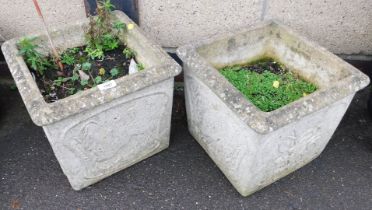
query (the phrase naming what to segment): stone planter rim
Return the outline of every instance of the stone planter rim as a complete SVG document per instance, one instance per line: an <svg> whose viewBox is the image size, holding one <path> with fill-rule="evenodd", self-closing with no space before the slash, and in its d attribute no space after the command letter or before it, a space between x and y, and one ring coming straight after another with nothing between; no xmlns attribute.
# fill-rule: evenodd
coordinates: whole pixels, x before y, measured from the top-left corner
<svg viewBox="0 0 372 210"><path fill-rule="evenodd" d="M22 37L31 37L29 35L12 39L5 42L1 47L2 50L10 69L17 69L11 72L18 89L25 91L20 91L21 96L34 123L39 126L44 126L61 120L68 117L91 109L95 107L112 101L116 99L135 92L175 76L181 72L181 68L159 45L155 44L145 36L143 31L136 25L133 29L127 32L135 37L144 45L148 46L152 51L162 54L162 59L157 65L146 67L143 71L122 77L115 80L116 86L110 89L102 91L98 87L94 87L75 94L52 103L46 103L23 58L18 55L18 50L16 44ZM121 11L114 11L115 17L126 24L136 24ZM52 35L60 30L75 26L81 26L89 20L85 19L72 25L57 29L51 29ZM30 35L34 37L40 37L45 36L45 33L41 32Z"/></svg>
<svg viewBox="0 0 372 210"><path fill-rule="evenodd" d="M180 47L177 50L177 54L190 71L194 72L198 79L206 85L246 124L256 132L262 134L267 134L302 118L305 116L318 111L355 92L367 86L370 81L369 77L364 74L357 69L326 49L300 35L276 20L272 20L262 22L252 27L236 32L228 32L208 37ZM197 52L198 48L212 43L216 41L233 38L238 35L245 34L255 30L264 28L266 27L272 28L272 30L283 30L310 47L314 48L329 59L335 62L341 63L348 72L347 76L325 88L320 88L311 94L271 112L264 112L260 110L247 99L229 82L224 78L222 74Z"/></svg>

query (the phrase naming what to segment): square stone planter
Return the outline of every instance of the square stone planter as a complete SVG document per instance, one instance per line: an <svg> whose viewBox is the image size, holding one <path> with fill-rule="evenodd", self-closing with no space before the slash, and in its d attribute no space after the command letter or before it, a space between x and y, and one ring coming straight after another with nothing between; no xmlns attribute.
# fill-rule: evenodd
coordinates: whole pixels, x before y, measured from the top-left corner
<svg viewBox="0 0 372 210"><path fill-rule="evenodd" d="M235 33L230 33L181 47L176 51L184 64L186 105L189 130L193 136L205 150L234 186L243 196L247 196L285 176L308 163L320 154L330 139L348 107L356 91L368 85L370 79L358 70L318 45L298 35L288 28L275 22L267 22L253 28ZM318 90L311 94L272 112L264 112L259 110L216 70L227 65L242 64L264 57L269 56L281 62L294 72L317 85Z"/></svg>
<svg viewBox="0 0 372 210"><path fill-rule="evenodd" d="M125 76L52 103L46 103L22 57L18 55L18 50L16 44L19 40L18 38L7 41L2 46L2 50L23 100L30 115L35 124L42 126L64 173L75 190L79 190L132 165L165 149L169 146L171 116L173 93L173 78L180 73L181 67L173 60L158 46L149 41L136 26L133 30L128 31L127 35L121 38L128 46L137 52L136 58L148 68L137 73ZM57 47L63 49L85 45L84 28L88 23L87 19L68 27L52 30L52 37ZM40 40L40 44L46 51L48 44L45 34L41 33L34 35ZM127 24L132 22L124 13L115 11L115 17Z"/></svg>

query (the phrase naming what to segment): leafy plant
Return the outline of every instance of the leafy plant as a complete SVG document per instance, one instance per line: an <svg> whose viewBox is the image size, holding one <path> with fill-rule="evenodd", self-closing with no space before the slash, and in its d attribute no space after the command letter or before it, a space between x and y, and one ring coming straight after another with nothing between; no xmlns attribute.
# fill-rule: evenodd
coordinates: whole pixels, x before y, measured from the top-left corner
<svg viewBox="0 0 372 210"><path fill-rule="evenodd" d="M73 95L76 91L76 88L67 88L67 92L68 90L69 95Z"/></svg>
<svg viewBox="0 0 372 210"><path fill-rule="evenodd" d="M93 47L89 45L85 48L85 52L87 52L91 59L103 59L104 57L104 55L103 46L100 45Z"/></svg>
<svg viewBox="0 0 372 210"><path fill-rule="evenodd" d="M74 72L72 77L69 77L72 79L70 80L74 82L79 80L79 75L75 72Z"/></svg>
<svg viewBox="0 0 372 210"><path fill-rule="evenodd" d="M80 50L80 48L79 47L75 47L73 48L69 48L67 51L72 54L75 54L79 52Z"/></svg>
<svg viewBox="0 0 372 210"><path fill-rule="evenodd" d="M110 70L110 74L112 77L116 77L119 73L119 69L115 67L116 68L114 68Z"/></svg>
<svg viewBox="0 0 372 210"><path fill-rule="evenodd" d="M65 64L72 65L75 63L75 58L73 54L66 52L62 54L61 57L61 62Z"/></svg>
<svg viewBox="0 0 372 210"><path fill-rule="evenodd" d="M112 16L111 11L116 7L112 4L110 0L101 0L97 2L97 12L98 16L96 18L90 17L89 29L86 34L87 46L86 51L92 59L103 59L104 55L104 51L108 51L116 49L119 47L119 33L124 31L126 29L126 25L120 21L116 21L112 24Z"/></svg>
<svg viewBox="0 0 372 210"><path fill-rule="evenodd" d="M89 84L89 80L81 80L80 83L82 86L85 86Z"/></svg>
<svg viewBox="0 0 372 210"><path fill-rule="evenodd" d="M35 40L35 38L23 38L17 43L19 50L19 54L23 56L27 64L33 69L40 75L44 75L44 73L47 69L51 68L55 68L53 62L49 60L43 55L36 50L37 46L33 43Z"/></svg>
<svg viewBox="0 0 372 210"><path fill-rule="evenodd" d="M64 83L72 79L70 78L58 77L55 81L54 79L53 85L60 86Z"/></svg>
<svg viewBox="0 0 372 210"><path fill-rule="evenodd" d="M81 70L88 71L92 68L92 64L88 62L84 62L86 63L83 63L81 67L83 69Z"/></svg>
<svg viewBox="0 0 372 210"><path fill-rule="evenodd" d="M110 0L105 0L100 2L102 3L101 4L104 9L109 12L113 10L114 8L115 10L115 7L111 2Z"/></svg>
<svg viewBox="0 0 372 210"><path fill-rule="evenodd" d="M116 23L111 24L112 16L111 12L114 7L110 0L102 0L97 2L97 12L98 16L95 18L91 17L90 19L89 28L86 34L86 37L88 45L86 51L93 60L97 58L102 59L104 56L104 51L112 50L118 48L119 42L118 33L114 33L113 29L117 30L117 32L122 31L125 25L119 21L114 22Z"/></svg>
<svg viewBox="0 0 372 210"><path fill-rule="evenodd" d="M103 50L106 51L113 50L117 48L118 48L119 44L119 40L116 38L118 37L116 37L111 34L104 34L102 38Z"/></svg>
<svg viewBox="0 0 372 210"><path fill-rule="evenodd" d="M128 59L134 58L135 56L135 52L131 49L127 47L123 50L123 52L124 56Z"/></svg>
<svg viewBox="0 0 372 210"><path fill-rule="evenodd" d="M113 25L113 28L120 32L121 31L125 30L126 28L126 24L120 21L115 21Z"/></svg>
<svg viewBox="0 0 372 210"><path fill-rule="evenodd" d="M96 17L90 16L90 22L86 32L86 41L87 45L83 47L77 47L68 49L59 55L54 47L53 40L50 39L49 33L47 27L46 29L52 51L52 55L45 55L38 51L38 46L34 43L35 39L21 39L18 44L19 54L23 56L25 61L32 71L35 72L35 77L43 95L47 102L53 102L57 100L76 93L85 89L93 87L102 83L109 79L115 79L127 73L122 69L122 61L117 59L117 52L113 50L123 47L123 55L127 60L135 58L135 52L120 43L122 37L127 30L131 30L135 27L132 23L127 25L121 21L115 20L111 12L114 7L110 0L98 0L97 13ZM39 16L43 19L40 8L38 7L37 0L33 0ZM137 66L139 70L145 69L143 65L139 63ZM59 66L60 71L45 72L50 69L57 70ZM114 68L105 70L108 66L114 66ZM113 65L109 61L113 59Z"/></svg>
<svg viewBox="0 0 372 210"><path fill-rule="evenodd" d="M103 81L101 76L97 76L97 78L96 76L94 80L96 84L101 84Z"/></svg>
<svg viewBox="0 0 372 210"><path fill-rule="evenodd" d="M137 66L138 70L141 71L145 69L145 67L142 63L138 63Z"/></svg>

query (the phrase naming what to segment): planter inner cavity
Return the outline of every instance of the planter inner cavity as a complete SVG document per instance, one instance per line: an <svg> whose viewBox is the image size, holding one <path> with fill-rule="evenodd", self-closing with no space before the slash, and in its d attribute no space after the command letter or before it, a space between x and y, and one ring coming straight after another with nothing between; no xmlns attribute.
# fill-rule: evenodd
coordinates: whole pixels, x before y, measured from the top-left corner
<svg viewBox="0 0 372 210"><path fill-rule="evenodd" d="M265 22L254 28L242 30L237 32L230 32L183 46L178 51L179 57L183 58L186 68L190 65L197 68L189 68L209 87L236 113L240 116L242 120L259 133L268 133L334 103L338 100L344 98L369 83L368 77L324 48L301 36L279 23L271 21ZM284 65L289 72L316 86L316 91L279 108L269 112L262 111L249 100L221 74L219 70L227 66L243 65L263 58L271 58Z"/></svg>
<svg viewBox="0 0 372 210"><path fill-rule="evenodd" d="M134 68L140 71L144 69L144 65L138 61L135 57L136 52L121 43L119 43L112 49L105 50L103 59L94 59L90 58L86 50L88 46L70 48L64 51L61 55L62 62L64 66L64 71L66 75L63 77L57 73L57 66L53 65L53 57L50 55L43 57L48 64L49 69L47 69L41 74L33 67L31 58L24 56L27 65L35 79L35 81L46 102L50 103L77 93L81 91L86 90L101 84L107 81L113 80L129 74L129 67L134 60ZM32 40L23 39L18 44L19 50L22 50L22 42L29 42ZM87 79L85 81L81 77L80 72L86 75Z"/></svg>
<svg viewBox="0 0 372 210"><path fill-rule="evenodd" d="M135 60L144 66L144 70L102 83L103 87L109 82L108 88L100 88L100 85L80 91L70 96L56 101L52 103L47 103L37 85L31 72L22 56L20 54L18 43L22 41L22 38L16 38L9 40L2 45L2 50L5 56L19 91L34 123L41 126L50 124L106 103L148 87L171 78L176 75L181 71L177 63L170 58L165 52L159 49L158 45L154 44L145 37L136 25L133 29L128 31L123 36L119 36L120 42L131 49L135 52ZM57 49L63 52L69 49L87 45L85 34L90 22L88 18L62 28L53 28L50 32L53 41ZM44 32L27 35L27 38L35 37L33 43L39 47L38 51L44 55L48 55L52 54L47 37ZM123 22L127 25L136 24L121 12L117 11L113 11L114 17ZM107 74L111 70L106 70Z"/></svg>
<svg viewBox="0 0 372 210"><path fill-rule="evenodd" d="M283 64L268 57L266 57L246 64L223 67L219 70L222 75L249 100L257 107L264 112L270 112L310 94L316 91L317 87L313 84L303 79L298 75L289 71Z"/></svg>
<svg viewBox="0 0 372 210"><path fill-rule="evenodd" d="M84 31L85 45L65 49L60 55L47 29L46 33L52 53L44 52L37 42L36 37L23 37L17 44L19 54L24 60L31 72L46 102L53 102L58 100L99 85L108 81L114 80L128 74L132 74L144 69L144 65L137 60L136 56L136 52L130 48L123 37L126 37L129 31L135 27L133 23L127 24L117 18L112 11L113 5L108 1L100 1L97 7L97 17L89 16L89 24L85 25L83 29Z"/></svg>

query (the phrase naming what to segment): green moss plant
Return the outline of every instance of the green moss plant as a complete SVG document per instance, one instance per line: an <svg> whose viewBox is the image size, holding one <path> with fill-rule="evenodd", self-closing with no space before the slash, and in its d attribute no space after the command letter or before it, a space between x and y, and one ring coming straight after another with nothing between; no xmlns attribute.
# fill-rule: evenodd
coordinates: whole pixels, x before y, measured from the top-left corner
<svg viewBox="0 0 372 210"><path fill-rule="evenodd" d="M263 111L268 112L278 109L305 96L314 92L318 88L313 84L308 82L300 78L294 74L286 70L281 71L281 73L274 73L270 71L271 67L263 65L263 72L258 73L256 70L250 70L249 65L243 66L231 66L225 67L220 70L221 74L245 96L249 100L256 106Z"/></svg>

